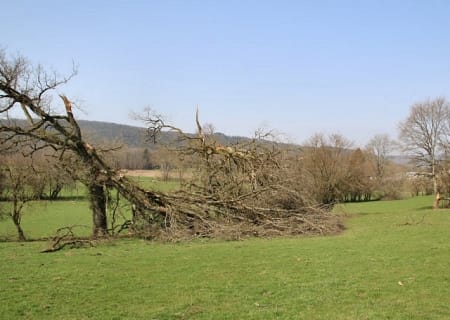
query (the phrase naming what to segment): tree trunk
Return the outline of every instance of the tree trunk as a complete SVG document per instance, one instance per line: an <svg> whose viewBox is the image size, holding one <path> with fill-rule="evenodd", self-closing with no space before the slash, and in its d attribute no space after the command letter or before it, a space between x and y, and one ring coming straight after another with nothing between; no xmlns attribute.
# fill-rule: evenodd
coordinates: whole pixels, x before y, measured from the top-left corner
<svg viewBox="0 0 450 320"><path fill-rule="evenodd" d="M51 200L55 200L57 199L59 194L62 190L63 188L63 184L61 184L57 183L55 187L51 189L50 194L50 198Z"/></svg>
<svg viewBox="0 0 450 320"><path fill-rule="evenodd" d="M94 183L89 186L89 190L90 200L93 217L93 237L99 237L103 236L107 234L107 227L106 204L106 197L103 185Z"/></svg>
<svg viewBox="0 0 450 320"><path fill-rule="evenodd" d="M433 187L433 191L435 198L433 204L433 209L435 209L439 208L439 204L440 196L438 188L438 186L436 174L436 168L435 159L433 155L432 160L432 175Z"/></svg>
<svg viewBox="0 0 450 320"><path fill-rule="evenodd" d="M432 162L433 160L432 167L432 171L433 189L434 194L435 196L438 192L438 186L436 174L436 165L434 161L435 161L433 156Z"/></svg>
<svg viewBox="0 0 450 320"><path fill-rule="evenodd" d="M26 236L25 238L24 232L21 226L21 220L20 209L18 208L18 204L16 200L17 199L14 199L13 208L12 219L14 224L16 228L18 233L18 237L19 241L26 241Z"/></svg>
<svg viewBox="0 0 450 320"><path fill-rule="evenodd" d="M24 232L19 222L18 224L15 219L14 222L14 223L16 227L18 233L18 237L19 241L26 241L26 236L25 238Z"/></svg>
<svg viewBox="0 0 450 320"><path fill-rule="evenodd" d="M433 209L438 209L439 207L440 195L438 191L435 195L435 196L433 204Z"/></svg>

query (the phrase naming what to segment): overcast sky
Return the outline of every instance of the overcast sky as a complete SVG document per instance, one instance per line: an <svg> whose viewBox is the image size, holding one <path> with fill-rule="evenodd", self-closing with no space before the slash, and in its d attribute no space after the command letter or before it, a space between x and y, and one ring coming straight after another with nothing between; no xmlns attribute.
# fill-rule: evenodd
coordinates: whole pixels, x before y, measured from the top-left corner
<svg viewBox="0 0 450 320"><path fill-rule="evenodd" d="M276 129L286 135L291 141L301 143L316 132L341 133L361 146L376 133L387 133L396 138L398 122L406 118L412 103L442 95L450 99L450 1L390 1L274 1L214 1L126 1L0 0L2 28L0 43L9 53L20 53L36 63L40 63L62 72L70 71L73 60L79 67L79 74L62 92L81 101L86 112L77 116L86 119L135 124L129 117L130 111L138 111L149 106L166 116L172 123L190 131L194 130L195 109L198 104L202 122L212 123L218 131L233 135L251 135L254 130L262 126Z"/></svg>

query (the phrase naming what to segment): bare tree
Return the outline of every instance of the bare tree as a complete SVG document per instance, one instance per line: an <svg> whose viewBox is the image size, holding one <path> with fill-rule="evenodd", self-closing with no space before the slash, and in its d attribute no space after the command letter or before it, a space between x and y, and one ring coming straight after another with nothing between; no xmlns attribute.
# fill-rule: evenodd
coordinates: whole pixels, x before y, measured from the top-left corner
<svg viewBox="0 0 450 320"><path fill-rule="evenodd" d="M3 198L11 203L11 209L6 210L11 219L17 231L19 241L25 241L26 239L21 223L24 208L26 203L35 199L36 199L35 190L35 183L40 183L35 179L31 179L35 172L32 163L31 159L23 157L19 154L3 157L2 164L0 168L4 179L3 183L4 185Z"/></svg>
<svg viewBox="0 0 450 320"><path fill-rule="evenodd" d="M41 176L45 174L45 186L47 191L45 195L48 199L52 200L56 200L60 195L61 191L64 189L74 189L76 185L76 181L75 181L73 176L69 174L65 168L71 164L58 162L52 157L45 157L48 158L48 162L41 163L40 172Z"/></svg>
<svg viewBox="0 0 450 320"><path fill-rule="evenodd" d="M303 149L303 163L304 177L310 187L310 191L318 202L331 206L345 197L346 189L347 172L351 143L342 136L338 134L334 134L327 137L322 134L317 134L310 138Z"/></svg>
<svg viewBox="0 0 450 320"><path fill-rule="evenodd" d="M176 163L178 159L178 155L172 150L166 147L161 146L154 151L154 160L158 167L163 181L167 181L170 179L172 171L176 168Z"/></svg>
<svg viewBox="0 0 450 320"><path fill-rule="evenodd" d="M389 159L388 160L388 155L392 152L394 147L394 143L387 134L378 134L371 139L366 146L366 150L368 151L372 158L375 169L375 176L379 183L381 182L385 176L388 163Z"/></svg>
<svg viewBox="0 0 450 320"><path fill-rule="evenodd" d="M415 104L411 107L409 117L399 125L400 133L399 137L405 150L411 153L414 157L417 166L424 166L429 169L433 182L433 191L436 196L438 193L438 185L437 176L438 158L441 151L441 143L446 140L445 135L449 117L449 105L445 98L440 97L433 100L429 100ZM438 205L435 202L435 207Z"/></svg>
<svg viewBox="0 0 450 320"><path fill-rule="evenodd" d="M51 104L56 88L66 83L75 75L75 71L68 77L61 78L54 74L48 74L39 66L33 69L24 58L19 57L8 60L4 52L0 52L0 115L4 117L0 123L0 130L2 134L2 142L3 146L13 145L18 146L26 144L32 152L46 148L51 148L62 157L70 153L75 154L88 171L84 178L84 182L88 188L93 216L93 235L97 236L105 234L107 230L104 184L100 167L105 165L92 146L83 140L80 128L74 118L72 110L72 104L66 96L61 95L65 108L65 114L56 112ZM20 112L27 122L18 122L9 115L20 115Z"/></svg>
<svg viewBox="0 0 450 320"><path fill-rule="evenodd" d="M374 189L374 184L371 178L372 172L370 164L367 158L367 153L359 148L352 151L349 158L347 172L344 185L346 186L347 192L347 199L353 202L362 200L366 201L371 199Z"/></svg>

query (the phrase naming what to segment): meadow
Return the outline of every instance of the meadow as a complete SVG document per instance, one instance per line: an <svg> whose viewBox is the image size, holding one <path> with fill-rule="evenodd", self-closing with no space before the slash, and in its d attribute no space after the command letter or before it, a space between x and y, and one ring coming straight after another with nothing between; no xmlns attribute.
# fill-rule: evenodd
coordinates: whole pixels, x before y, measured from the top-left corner
<svg viewBox="0 0 450 320"><path fill-rule="evenodd" d="M114 240L90 248L66 249L53 253L40 253L48 244L42 241L18 242L0 242L0 318L5 319L448 319L450 315L450 209L431 210L432 199L428 197L417 197L404 200L346 204L336 207L334 213L345 216L346 231L338 235L323 237L299 237L232 241L202 240L173 244L165 244L135 239ZM32 238L48 236L61 225L90 223L88 204L81 197L69 200L35 204L28 208L23 220L24 231ZM0 234L3 238L15 234L8 221L1 221Z"/></svg>

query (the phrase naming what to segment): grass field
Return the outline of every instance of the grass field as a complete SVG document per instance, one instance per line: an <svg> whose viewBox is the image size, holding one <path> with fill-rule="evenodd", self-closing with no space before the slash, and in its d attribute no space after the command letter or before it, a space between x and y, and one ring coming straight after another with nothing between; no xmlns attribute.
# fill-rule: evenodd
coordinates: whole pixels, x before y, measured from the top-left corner
<svg viewBox="0 0 450 320"><path fill-rule="evenodd" d="M153 178L155 177L139 176L134 176L130 178L138 182L143 187L148 189L152 189L161 191L166 192L174 191L180 187L180 183L179 181L174 179L163 182L160 180Z"/></svg>
<svg viewBox="0 0 450 320"><path fill-rule="evenodd" d="M64 250L51 254L38 253L47 243L37 242L18 243L10 242L0 243L0 319L450 319L450 210L430 211L431 197L419 197L407 200L350 204L337 208L337 214L345 214L347 230L338 236L305 238L253 239L235 242L202 241L178 244L161 244L136 240L121 240L90 248ZM30 235L41 236L62 221L89 221L86 202L71 203L64 201L49 204L24 218L24 228ZM50 223L51 218L58 217L51 228L44 222Z"/></svg>
<svg viewBox="0 0 450 320"><path fill-rule="evenodd" d="M89 205L86 199L86 192L84 187L80 183L76 188L62 191L62 200L50 201L37 201L25 204L24 215L22 226L28 239L38 239L53 236L59 227L76 225L80 227L73 229L78 236L89 236L91 233L91 219ZM152 177L130 177L146 189L151 189L166 192L174 191L179 188L180 184L178 181L174 180L163 182ZM13 223L9 220L0 221L0 240L11 239L17 238L17 233ZM126 212L130 208L125 208Z"/></svg>

